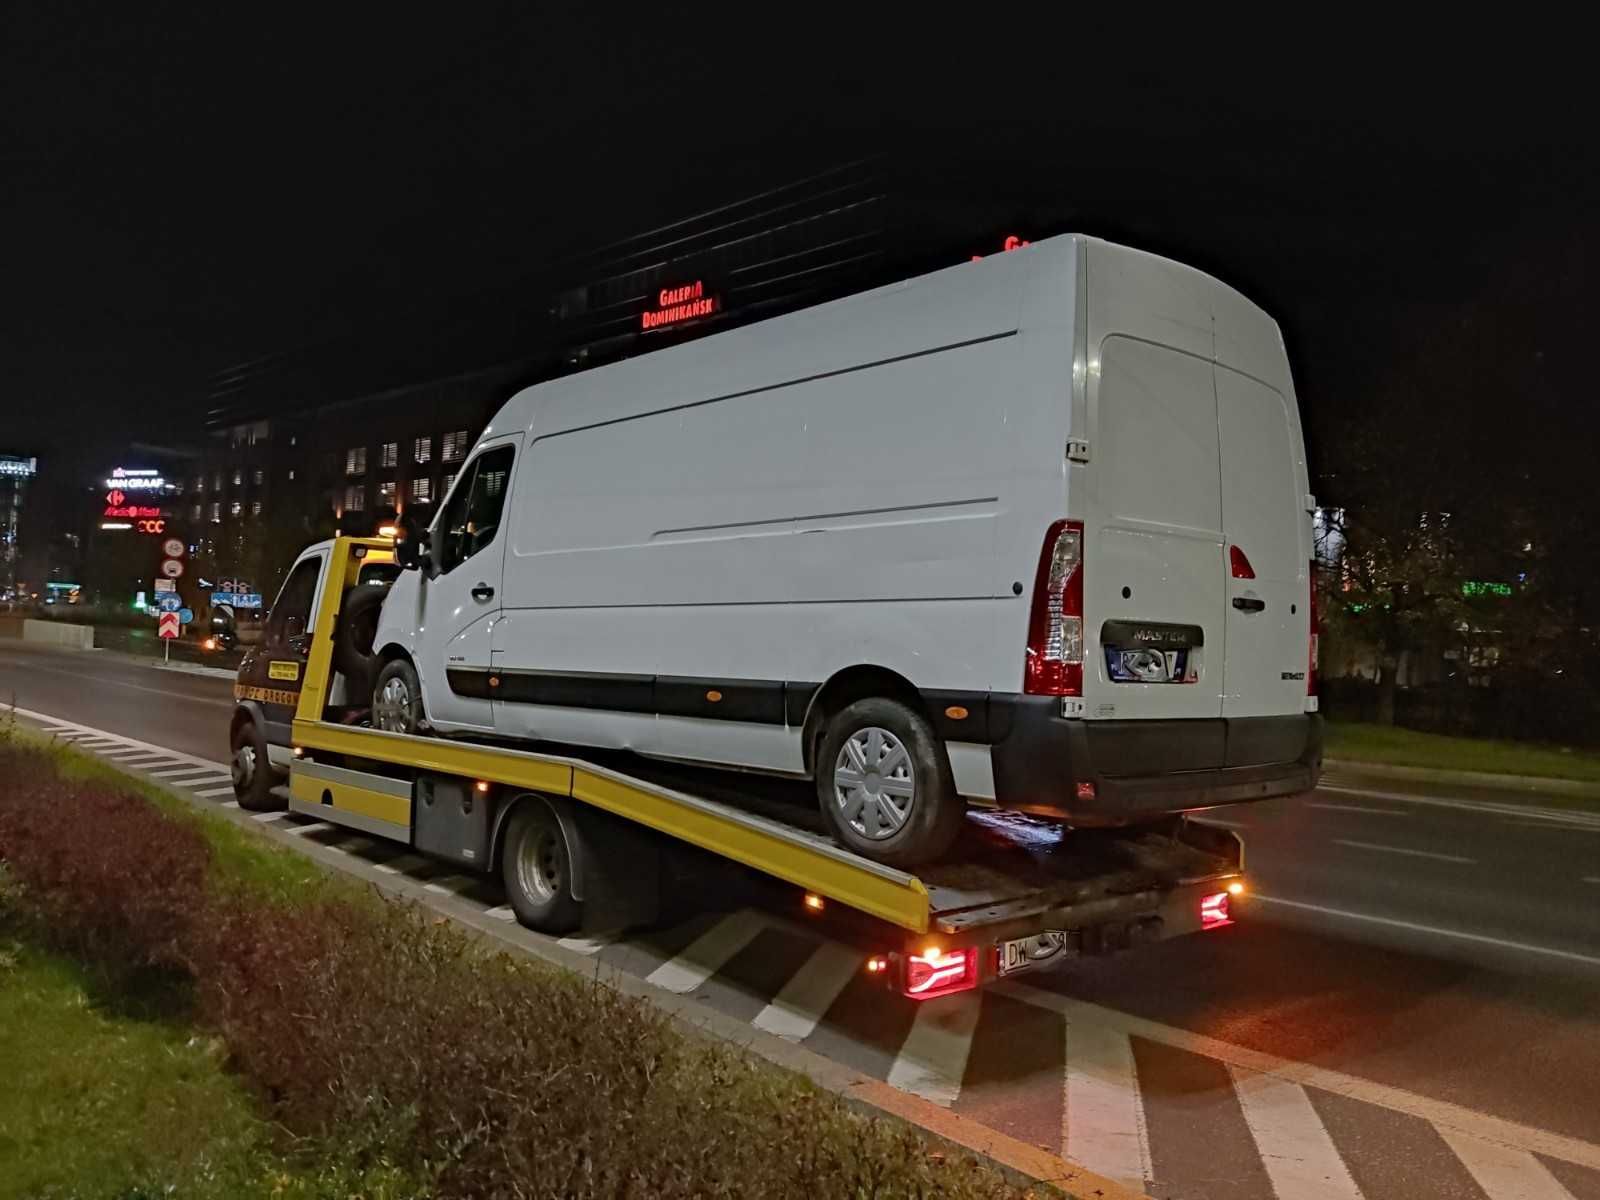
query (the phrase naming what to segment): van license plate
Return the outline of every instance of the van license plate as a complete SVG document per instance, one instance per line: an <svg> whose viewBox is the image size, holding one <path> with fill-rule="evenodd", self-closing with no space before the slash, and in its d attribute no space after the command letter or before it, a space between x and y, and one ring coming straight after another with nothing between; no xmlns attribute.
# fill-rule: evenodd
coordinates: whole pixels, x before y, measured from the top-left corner
<svg viewBox="0 0 1600 1200"><path fill-rule="evenodd" d="M1067 942L1067 933L1063 931L1045 931L1037 935L1000 942L998 946L998 972L1001 976L1011 974L1037 966L1061 956Z"/></svg>
<svg viewBox="0 0 1600 1200"><path fill-rule="evenodd" d="M1115 682L1170 683L1186 681L1188 653L1187 649L1125 648L1107 646L1105 650L1108 676Z"/></svg>

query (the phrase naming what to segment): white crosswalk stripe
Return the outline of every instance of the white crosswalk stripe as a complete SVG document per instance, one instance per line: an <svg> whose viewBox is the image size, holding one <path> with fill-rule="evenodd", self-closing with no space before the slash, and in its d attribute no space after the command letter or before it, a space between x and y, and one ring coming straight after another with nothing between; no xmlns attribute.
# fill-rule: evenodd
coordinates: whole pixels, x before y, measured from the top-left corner
<svg viewBox="0 0 1600 1200"><path fill-rule="evenodd" d="M189 765L175 768L169 768L151 773L153 777L167 781L173 781L193 776L197 777L215 774L215 768Z"/></svg>
<svg viewBox="0 0 1600 1200"><path fill-rule="evenodd" d="M1298 1200L1361 1200L1361 1194L1302 1086L1270 1076L1235 1069L1233 1073L1236 1094L1270 1180L1278 1196Z"/></svg>
<svg viewBox="0 0 1600 1200"><path fill-rule="evenodd" d="M408 874L428 865L428 860L418 855L410 854L402 854L383 862L373 864L374 869L384 874Z"/></svg>
<svg viewBox="0 0 1600 1200"><path fill-rule="evenodd" d="M1575 1200L1572 1195L1535 1156L1525 1151L1449 1129L1440 1129L1441 1135L1490 1200Z"/></svg>
<svg viewBox="0 0 1600 1200"><path fill-rule="evenodd" d="M1140 1191L1151 1177L1151 1165L1143 1110L1130 1038L1124 1033L1093 1021L1067 1021L1062 1155Z"/></svg>
<svg viewBox="0 0 1600 1200"><path fill-rule="evenodd" d="M802 1041L811 1034L842 991L862 969L862 953L834 942L823 942L753 1021L755 1027L792 1041Z"/></svg>
<svg viewBox="0 0 1600 1200"><path fill-rule="evenodd" d="M918 1003L914 1021L888 1074L887 1083L945 1107L952 1106L959 1094L981 1008L981 996L971 992Z"/></svg>
<svg viewBox="0 0 1600 1200"><path fill-rule="evenodd" d="M621 936L620 931L591 935L577 935L560 938L557 944L564 948L586 956L596 954L618 941ZM491 914L498 910L490 910Z"/></svg>
<svg viewBox="0 0 1600 1200"><path fill-rule="evenodd" d="M336 828L333 824L323 821L313 821L309 823L298 825L288 831L292 835L304 835L332 830Z"/></svg>
<svg viewBox="0 0 1600 1200"><path fill-rule="evenodd" d="M502 905L485 910L485 915L497 919L507 921L515 921L515 912L508 906Z"/></svg>
<svg viewBox="0 0 1600 1200"><path fill-rule="evenodd" d="M231 783L202 790L197 790L196 794L204 798L213 798L224 795L231 795L235 791Z"/></svg>
<svg viewBox="0 0 1600 1200"><path fill-rule="evenodd" d="M767 924L766 919L749 910L741 910L723 918L672 959L656 968L647 979L649 983L675 993L688 993L702 986L730 959L753 940Z"/></svg>

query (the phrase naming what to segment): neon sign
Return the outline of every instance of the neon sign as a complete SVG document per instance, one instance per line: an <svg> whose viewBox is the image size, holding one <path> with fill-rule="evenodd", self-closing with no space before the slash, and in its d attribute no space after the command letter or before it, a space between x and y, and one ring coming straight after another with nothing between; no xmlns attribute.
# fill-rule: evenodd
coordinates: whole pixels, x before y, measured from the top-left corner
<svg viewBox="0 0 1600 1200"><path fill-rule="evenodd" d="M1027 247L1031 244L1029 240L1021 238L1015 235L1008 235L1002 242L1002 252L1008 252ZM971 261L975 262L982 261L984 255L971 255Z"/></svg>
<svg viewBox="0 0 1600 1200"><path fill-rule="evenodd" d="M140 519L134 523L138 532L149 534L161 534L166 532L166 521L162 519Z"/></svg>
<svg viewBox="0 0 1600 1200"><path fill-rule="evenodd" d="M159 507L138 505L117 504L107 505L102 514L103 518L141 519L162 517L162 511Z"/></svg>
<svg viewBox="0 0 1600 1200"><path fill-rule="evenodd" d="M719 297L713 293L708 293L703 280L696 280L690 283L660 290L657 297L657 307L642 314L641 329L648 331L712 315L721 309Z"/></svg>
<svg viewBox="0 0 1600 1200"><path fill-rule="evenodd" d="M111 476L105 480L105 485L108 489L138 491L163 491L167 485L163 476L154 469L126 469L119 467L114 469Z"/></svg>
<svg viewBox="0 0 1600 1200"><path fill-rule="evenodd" d="M36 458L29 458L25 459L6 456L0 456L0 475L7 476L28 477L36 474L37 466Z"/></svg>

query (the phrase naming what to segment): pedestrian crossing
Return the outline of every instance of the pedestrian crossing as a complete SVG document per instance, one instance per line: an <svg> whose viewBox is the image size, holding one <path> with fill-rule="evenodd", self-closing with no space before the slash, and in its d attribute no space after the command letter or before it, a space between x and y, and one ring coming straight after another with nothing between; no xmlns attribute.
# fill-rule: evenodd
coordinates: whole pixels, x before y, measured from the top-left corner
<svg viewBox="0 0 1600 1200"><path fill-rule="evenodd" d="M972 993L917 1004L890 996L863 971L864 952L775 913L747 909L699 914L677 925L628 933L585 931L555 943L605 972L632 975L667 993L691 999L1017 1139L1026 1141L1163 1200L1339 1200L1399 1196L1417 1200L1600 1200L1600 1146L1304 1064L1294 1063L1071 998L1050 975L1029 976ZM516 920L494 881L464 875L391 843L324 822L278 812L250 814L308 844L352 858L513 927ZM226 766L32 713L53 736L207 804L235 806ZM514 927L511 936L546 943L542 936Z"/></svg>

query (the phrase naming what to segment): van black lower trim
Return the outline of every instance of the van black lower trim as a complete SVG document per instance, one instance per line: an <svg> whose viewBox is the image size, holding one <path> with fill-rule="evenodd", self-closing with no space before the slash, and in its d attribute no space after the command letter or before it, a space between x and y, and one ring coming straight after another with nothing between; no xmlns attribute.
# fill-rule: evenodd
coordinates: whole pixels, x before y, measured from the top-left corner
<svg viewBox="0 0 1600 1200"><path fill-rule="evenodd" d="M783 681L662 676L620 673L564 672L451 668L445 673L451 691L459 696L513 703L781 725L802 723L806 706L819 685L788 683ZM791 720L789 714L797 708L800 716Z"/></svg>

